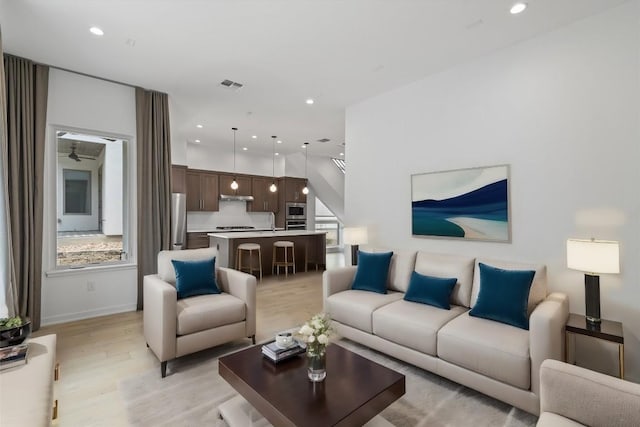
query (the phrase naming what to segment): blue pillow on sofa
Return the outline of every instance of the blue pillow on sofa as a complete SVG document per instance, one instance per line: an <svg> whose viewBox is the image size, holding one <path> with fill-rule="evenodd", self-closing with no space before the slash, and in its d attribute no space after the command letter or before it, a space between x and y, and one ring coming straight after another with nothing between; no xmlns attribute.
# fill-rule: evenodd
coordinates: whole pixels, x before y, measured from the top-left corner
<svg viewBox="0 0 640 427"><path fill-rule="evenodd" d="M528 330L530 325L527 311L530 288L536 271L522 270L506 270L479 263L480 277L480 288L478 298L476 303L468 315L489 319Z"/></svg>
<svg viewBox="0 0 640 427"><path fill-rule="evenodd" d="M450 310L450 300L451 294L457 282L457 278L441 278L423 275L413 271L410 280L407 291L404 296L404 300L419 303L430 305L443 309Z"/></svg>
<svg viewBox="0 0 640 427"><path fill-rule="evenodd" d="M175 270L176 280L177 298L180 299L198 295L213 294L219 294L220 292L216 282L215 273L215 257L202 260L171 260Z"/></svg>
<svg viewBox="0 0 640 427"><path fill-rule="evenodd" d="M367 291L385 294L387 293L387 282L390 262L393 252L377 253L371 253L358 251L358 263L356 273L352 284L351 289Z"/></svg>

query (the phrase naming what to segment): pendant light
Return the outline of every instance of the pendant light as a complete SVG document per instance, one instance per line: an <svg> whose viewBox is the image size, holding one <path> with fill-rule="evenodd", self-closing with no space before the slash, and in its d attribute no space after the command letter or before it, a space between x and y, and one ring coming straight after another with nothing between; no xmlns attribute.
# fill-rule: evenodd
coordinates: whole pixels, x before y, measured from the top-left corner
<svg viewBox="0 0 640 427"><path fill-rule="evenodd" d="M272 183L269 188L270 192L274 193L277 191L277 187L275 183L275 144L277 136L272 136L273 146L272 165L273 165L272 170L273 178Z"/></svg>
<svg viewBox="0 0 640 427"><path fill-rule="evenodd" d="M236 178L236 134L237 128L234 127L232 128L233 132L233 164L234 178L230 186L233 191L237 190L239 186Z"/></svg>
<svg viewBox="0 0 640 427"><path fill-rule="evenodd" d="M304 144L305 150L305 185L301 192L305 195L309 194L309 189L307 185L308 183L307 171L308 155L309 142L305 142Z"/></svg>

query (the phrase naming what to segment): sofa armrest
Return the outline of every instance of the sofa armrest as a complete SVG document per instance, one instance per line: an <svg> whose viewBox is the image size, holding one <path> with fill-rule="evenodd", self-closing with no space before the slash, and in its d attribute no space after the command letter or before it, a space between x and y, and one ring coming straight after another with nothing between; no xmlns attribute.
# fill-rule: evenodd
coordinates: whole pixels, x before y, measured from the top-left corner
<svg viewBox="0 0 640 427"><path fill-rule="evenodd" d="M242 272L228 268L219 267L217 270L218 274L219 284L222 290L244 301L246 305L246 332L248 338L256 334L256 290L257 282L255 276Z"/></svg>
<svg viewBox="0 0 640 427"><path fill-rule="evenodd" d="M602 426L640 426L640 384L634 383L555 360L545 360L542 365L540 371L541 388L540 392L541 404L541 411L554 413L573 420L579 423L595 427Z"/></svg>
<svg viewBox="0 0 640 427"><path fill-rule="evenodd" d="M348 266L346 267L324 271L323 276L323 303L325 311L327 307L326 302L328 297L336 293L350 289L352 283L358 266Z"/></svg>
<svg viewBox="0 0 640 427"><path fill-rule="evenodd" d="M545 359L564 360L564 329L569 313L569 303L567 295L562 293L553 293L548 295L546 299L535 308L530 317L530 346L531 368L531 391L539 396L539 374L540 366Z"/></svg>
<svg viewBox="0 0 640 427"><path fill-rule="evenodd" d="M143 318L144 334L146 342L161 362L173 359L176 355L177 303L177 292L174 286L164 281L157 275L148 275L143 277Z"/></svg>

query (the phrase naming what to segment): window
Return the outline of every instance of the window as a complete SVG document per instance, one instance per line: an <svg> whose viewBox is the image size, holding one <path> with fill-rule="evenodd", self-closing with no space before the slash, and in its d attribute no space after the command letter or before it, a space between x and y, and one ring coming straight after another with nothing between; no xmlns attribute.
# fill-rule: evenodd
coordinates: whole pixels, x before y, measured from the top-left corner
<svg viewBox="0 0 640 427"><path fill-rule="evenodd" d="M337 218L324 204L320 199L316 198L315 201L316 210L315 215L315 227L316 231L321 231L326 232L326 247L329 252L339 248L340 244L340 234L339 230L341 225Z"/></svg>
<svg viewBox="0 0 640 427"><path fill-rule="evenodd" d="M79 268L87 266L120 263L127 259L128 202L126 181L126 156L128 141L122 138L90 133L56 129L56 148L57 152L56 173L56 267L61 268Z"/></svg>
<svg viewBox="0 0 640 427"><path fill-rule="evenodd" d="M343 174L345 174L346 166L345 160L344 159L332 158L332 160L334 163Z"/></svg>
<svg viewBox="0 0 640 427"><path fill-rule="evenodd" d="M78 214L91 215L91 171L63 169L64 189L64 214Z"/></svg>

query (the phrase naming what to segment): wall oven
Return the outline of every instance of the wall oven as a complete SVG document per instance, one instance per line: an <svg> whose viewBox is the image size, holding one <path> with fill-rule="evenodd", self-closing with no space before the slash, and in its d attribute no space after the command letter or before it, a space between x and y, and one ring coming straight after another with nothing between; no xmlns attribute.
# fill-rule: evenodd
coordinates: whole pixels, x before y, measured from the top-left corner
<svg viewBox="0 0 640 427"><path fill-rule="evenodd" d="M286 230L306 230L306 220L286 220Z"/></svg>
<svg viewBox="0 0 640 427"><path fill-rule="evenodd" d="M286 220L306 220L306 203L286 203Z"/></svg>

